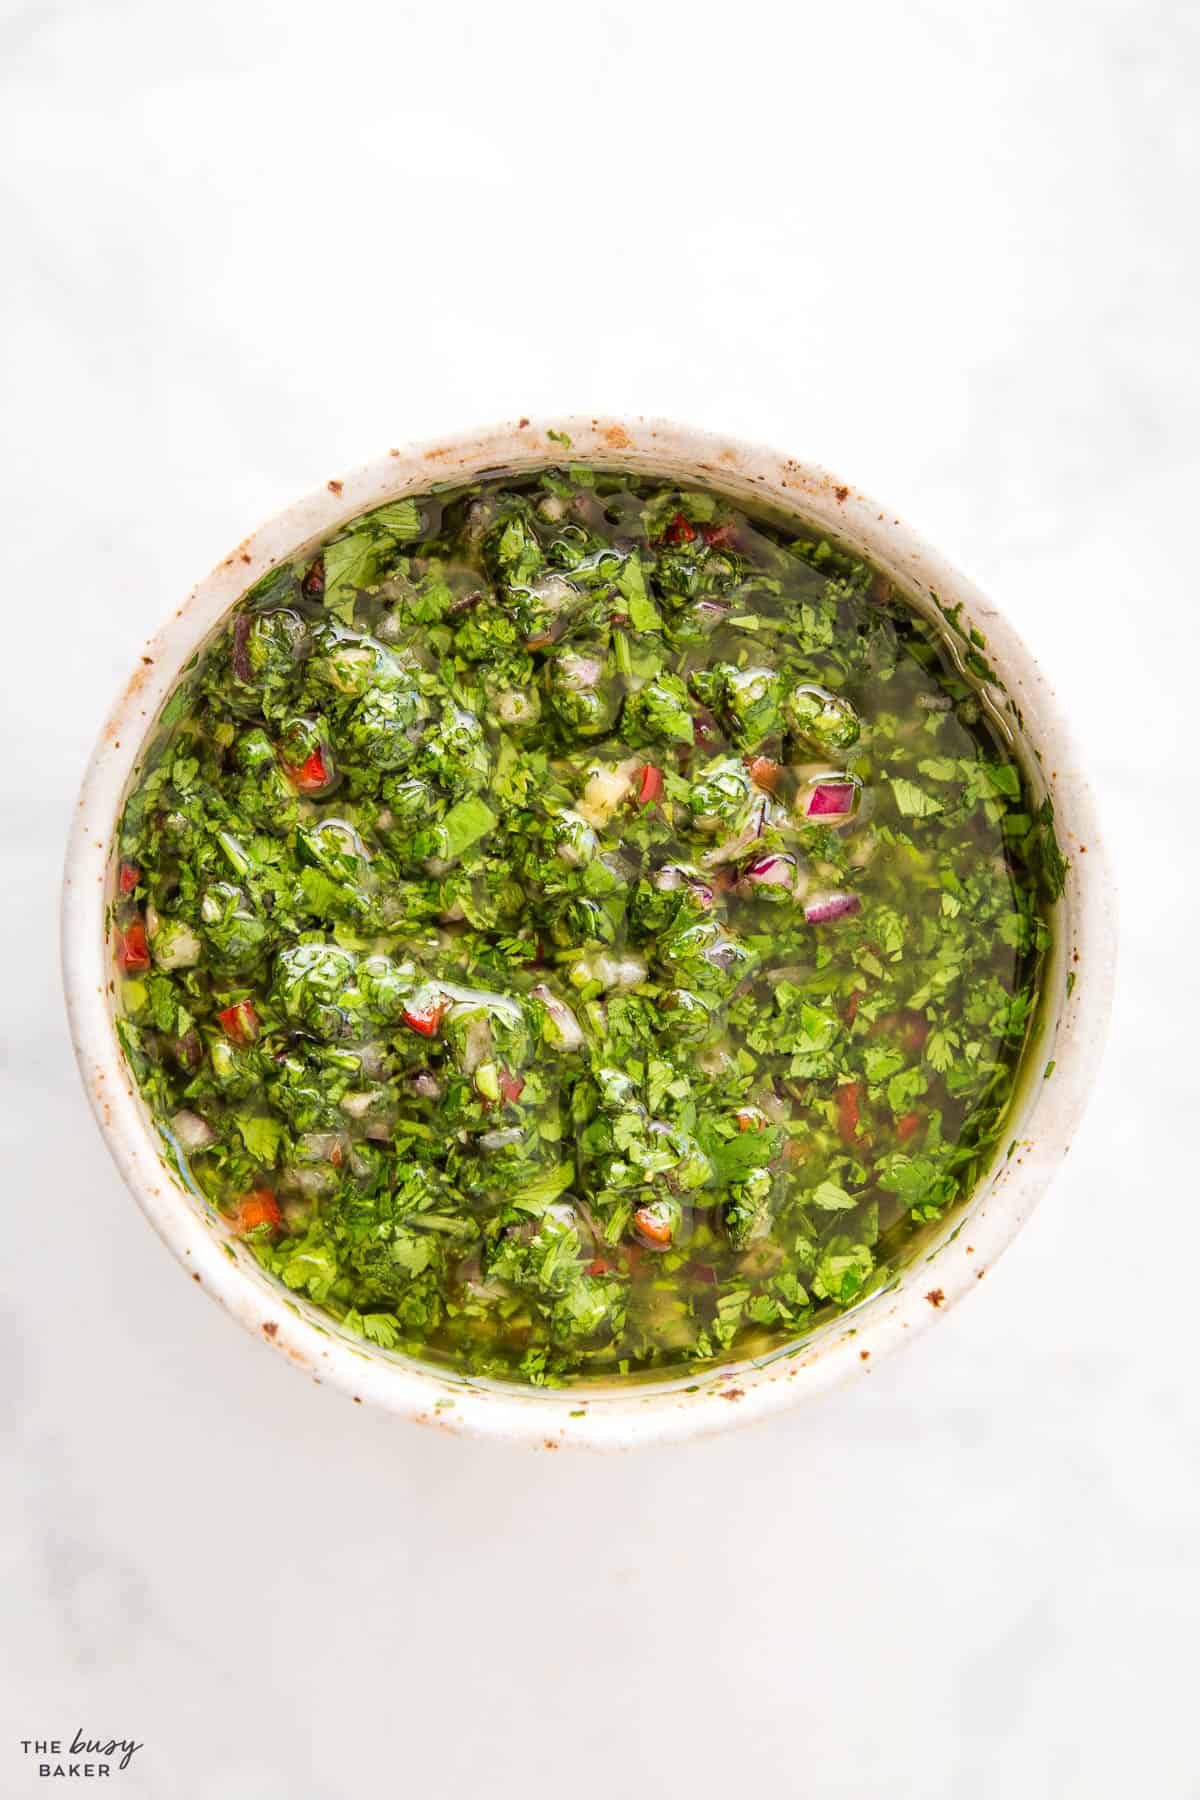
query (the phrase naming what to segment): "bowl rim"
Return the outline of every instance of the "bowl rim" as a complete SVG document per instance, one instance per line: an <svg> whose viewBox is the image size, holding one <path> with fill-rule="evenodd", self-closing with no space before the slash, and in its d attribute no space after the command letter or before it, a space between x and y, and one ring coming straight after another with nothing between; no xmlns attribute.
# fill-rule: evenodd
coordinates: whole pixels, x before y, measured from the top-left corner
<svg viewBox="0 0 1200 1800"><path fill-rule="evenodd" d="M827 470L746 441L654 418L571 415L506 422L390 450L290 505L245 539L196 586L148 642L100 733L86 768L67 844L61 915L62 970L72 1040L86 1092L108 1149L145 1215L194 1280L260 1339L319 1381L417 1422L539 1446L611 1448L674 1441L761 1419L874 1370L880 1357L921 1333L976 1285L1027 1219L1069 1147L1099 1067L1111 1008L1116 944L1116 896L1093 800L1050 685L1005 615L900 518ZM563 460L566 437L573 461L693 477L749 502L775 506L861 550L931 613L927 595L962 606L961 622L985 633L988 653L1046 778L1068 867L1041 1049L1054 1061L1053 1081L1026 1081L1013 1121L1028 1124L1007 1161L989 1173L924 1256L906 1265L894 1281L793 1348L665 1382L535 1388L470 1379L350 1340L312 1307L279 1289L169 1168L118 1046L110 1000L114 985L104 925L117 810L146 740L184 665L241 595L269 570L375 504L495 470L528 470Z"/></svg>

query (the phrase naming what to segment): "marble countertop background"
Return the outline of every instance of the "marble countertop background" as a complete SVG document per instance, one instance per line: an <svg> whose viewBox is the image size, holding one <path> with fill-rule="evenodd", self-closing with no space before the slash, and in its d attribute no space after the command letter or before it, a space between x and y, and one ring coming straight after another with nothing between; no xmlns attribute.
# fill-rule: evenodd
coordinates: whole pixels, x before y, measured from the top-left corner
<svg viewBox="0 0 1200 1800"><path fill-rule="evenodd" d="M840 7L640 3L485 6L14 0L0 9L4 585L3 1146L0 1794L44 1791L21 1739L133 1736L144 1745L110 1790L151 1800L351 1800L386 1792L456 1800L768 1792L840 1800L1109 1800L1200 1795L1195 1723L1200 1467L1194 1303L1200 850L1196 731L1198 446L1197 13L1174 0L919 0ZM903 512L1005 605L1056 681L1094 771L1123 888L1123 955L1113 1036L1096 1101L1049 1198L991 1280L909 1352L812 1410L721 1440L621 1460L512 1452L407 1428L298 1379L189 1288L126 1194L100 1145L71 1061L58 987L55 920L63 836L86 752L144 634L245 531L315 483L389 444L507 415L578 409L663 412L820 459Z"/></svg>

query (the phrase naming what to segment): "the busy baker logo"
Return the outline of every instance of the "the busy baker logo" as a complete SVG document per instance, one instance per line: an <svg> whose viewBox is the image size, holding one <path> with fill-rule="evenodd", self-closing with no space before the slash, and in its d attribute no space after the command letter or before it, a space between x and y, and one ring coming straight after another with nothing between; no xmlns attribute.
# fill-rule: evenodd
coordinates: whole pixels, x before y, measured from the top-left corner
<svg viewBox="0 0 1200 1800"><path fill-rule="evenodd" d="M19 1740L25 1757L36 1761L36 1775L42 1779L82 1779L107 1778L128 1768L135 1754L145 1746L131 1737L89 1736L80 1728L70 1740L55 1738Z"/></svg>

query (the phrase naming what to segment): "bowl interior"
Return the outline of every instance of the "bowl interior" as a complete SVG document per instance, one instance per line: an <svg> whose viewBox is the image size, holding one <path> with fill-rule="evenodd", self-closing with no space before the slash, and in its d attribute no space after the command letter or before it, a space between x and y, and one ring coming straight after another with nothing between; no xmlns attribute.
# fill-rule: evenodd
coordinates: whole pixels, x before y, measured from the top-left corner
<svg viewBox="0 0 1200 1800"><path fill-rule="evenodd" d="M249 539L198 588L153 642L100 739L81 797L64 889L64 968L75 1042L87 1088L110 1147L145 1211L196 1279L265 1339L320 1379L417 1418L545 1442L629 1443L644 1435L681 1436L774 1409L795 1395L868 1370L871 1357L912 1335L974 1283L1022 1223L1063 1152L1090 1083L1108 1009L1113 925L1111 904L1102 904L1103 856L1089 800L1049 692L1027 651L998 611L892 516L823 471L750 447L655 422L570 419L510 427L381 459L301 503ZM960 670L974 682L994 725L1022 762L1038 804L1050 801L1067 867L1065 888L1052 909L1053 949L1043 968L1041 1005L996 1155L969 1199L923 1234L888 1285L795 1344L672 1377L586 1382L547 1391L466 1375L365 1344L308 1302L275 1284L190 1182L184 1161L170 1157L125 1067L114 1029L115 990L105 938L106 907L116 892L115 822L159 726L160 715L183 669L219 630L229 608L269 567L301 556L339 526L373 504L492 473L526 472L564 459L550 429L569 435L577 460L716 487L751 509L825 533L879 567L939 630Z"/></svg>

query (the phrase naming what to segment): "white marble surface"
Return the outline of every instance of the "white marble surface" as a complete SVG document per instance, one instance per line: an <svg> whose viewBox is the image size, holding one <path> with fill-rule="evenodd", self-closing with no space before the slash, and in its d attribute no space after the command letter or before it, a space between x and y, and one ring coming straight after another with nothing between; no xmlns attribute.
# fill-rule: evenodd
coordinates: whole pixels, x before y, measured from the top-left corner
<svg viewBox="0 0 1200 1800"><path fill-rule="evenodd" d="M18 1739L85 1731L143 1740L119 1791L153 1800L357 1800L368 1792L470 1797L767 1792L846 1800L1107 1800L1200 1795L1194 1732L1200 1481L1195 1328L1197 952L1196 581L1198 243L1197 15L1174 0L829 6L650 4L472 6L15 0L0 10L5 687L4 1290L0 1793L42 1792ZM819 1408L739 1436L624 1461L510 1453L398 1426L294 1377L189 1288L109 1168L73 1071L58 995L54 929L61 845L82 760L143 633L247 529L320 478L392 442L509 414L576 408L665 412L813 455L888 499L1005 603L1056 679L1093 763L1124 888L1124 949L1114 1036L1096 1103L1042 1212L981 1290L908 1354Z"/></svg>

